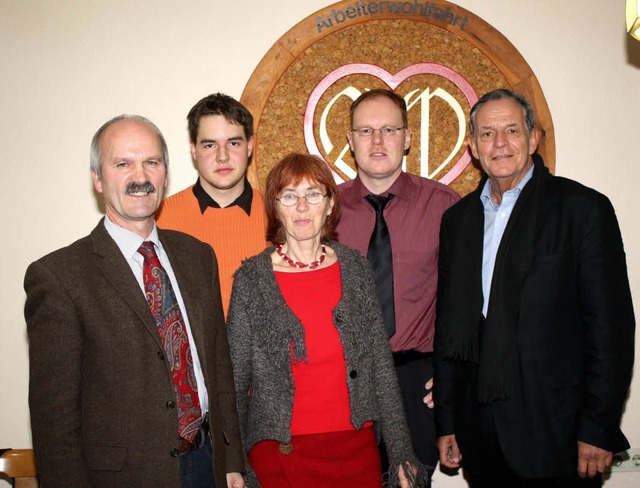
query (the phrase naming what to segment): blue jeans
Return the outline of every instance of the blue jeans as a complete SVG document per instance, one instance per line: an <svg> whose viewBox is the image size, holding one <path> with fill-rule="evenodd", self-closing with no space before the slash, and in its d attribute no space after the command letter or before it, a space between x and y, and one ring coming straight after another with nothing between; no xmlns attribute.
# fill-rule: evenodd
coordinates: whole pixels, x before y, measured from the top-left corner
<svg viewBox="0 0 640 488"><path fill-rule="evenodd" d="M215 488L213 472L212 451L212 447L210 438L208 434L204 434L204 441L200 448L180 457L181 477L181 488Z"/></svg>

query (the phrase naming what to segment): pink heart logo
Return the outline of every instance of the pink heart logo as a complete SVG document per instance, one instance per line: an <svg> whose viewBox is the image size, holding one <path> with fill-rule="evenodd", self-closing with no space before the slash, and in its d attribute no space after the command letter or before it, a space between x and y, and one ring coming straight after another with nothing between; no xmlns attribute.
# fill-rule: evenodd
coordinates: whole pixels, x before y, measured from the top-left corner
<svg viewBox="0 0 640 488"><path fill-rule="evenodd" d="M349 75L358 74L372 75L382 81L393 90L404 81L416 75L425 74L435 74L443 77L455 84L469 102L469 106L473 106L478 99L476 92L467 80L458 73L447 67L434 63L419 63L408 66L394 75L379 66L362 63L355 63L342 66L334 70L321 80L312 92L308 100L304 117L304 138L309 153L322 157L314 135L313 124L315 113L322 95L337 81ZM449 184L462 173L471 160L470 151L466 151L443 177L437 180L444 184ZM342 178L334 171L334 176L338 182L343 182Z"/></svg>

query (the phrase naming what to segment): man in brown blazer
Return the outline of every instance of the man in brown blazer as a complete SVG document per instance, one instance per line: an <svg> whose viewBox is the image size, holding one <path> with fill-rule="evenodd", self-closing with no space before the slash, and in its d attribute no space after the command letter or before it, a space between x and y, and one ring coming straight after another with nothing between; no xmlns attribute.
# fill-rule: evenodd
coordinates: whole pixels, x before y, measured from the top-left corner
<svg viewBox="0 0 640 488"><path fill-rule="evenodd" d="M167 145L156 126L142 117L124 115L106 122L95 135L91 147L92 176L96 192L103 193L106 215L90 235L29 265L25 279L26 300L25 313L30 343L30 411L36 463L42 486L105 487L194 487L243 488L243 461L237 419L232 371L221 304L216 259L211 247L179 232L158 230L153 219L167 183ZM183 343L182 355L176 356L175 342L161 339L161 324L170 323L165 310L153 309L149 286L150 266L142 254L143 241L151 248L166 286L180 325L165 336ZM190 435L184 435L183 424L185 411L198 413L188 421ZM176 371L183 367L185 381L176 380ZM167 296L157 300L166 306ZM185 383L192 389L183 393Z"/></svg>

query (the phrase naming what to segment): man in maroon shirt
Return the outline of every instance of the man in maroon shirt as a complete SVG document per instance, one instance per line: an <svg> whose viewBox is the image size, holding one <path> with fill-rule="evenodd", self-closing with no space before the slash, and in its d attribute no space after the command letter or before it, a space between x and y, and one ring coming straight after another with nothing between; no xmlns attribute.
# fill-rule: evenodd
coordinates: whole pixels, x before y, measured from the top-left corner
<svg viewBox="0 0 640 488"><path fill-rule="evenodd" d="M402 172L403 158L411 143L411 131L408 127L406 103L403 98L391 91L378 89L363 93L351 106L351 130L346 134L358 167L358 174L355 179L340 185L343 209L342 217L337 229L340 241L367 254L376 222L376 211L367 197L373 195L389 198L382 211L391 242L392 274L387 278L393 295L386 311L392 323L387 325L390 332L390 342L415 453L419 460L434 470L438 458L435 442L435 433L431 400L425 397L425 388L430 389L433 371L432 362L434 331L439 233L442 214L459 199L458 194L446 186L428 179Z"/></svg>

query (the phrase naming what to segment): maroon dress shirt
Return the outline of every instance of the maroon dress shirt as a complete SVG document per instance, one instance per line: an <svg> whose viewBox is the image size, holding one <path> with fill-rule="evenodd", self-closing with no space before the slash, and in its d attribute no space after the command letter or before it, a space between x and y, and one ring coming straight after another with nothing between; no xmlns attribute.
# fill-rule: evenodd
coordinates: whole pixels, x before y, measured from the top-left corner
<svg viewBox="0 0 640 488"><path fill-rule="evenodd" d="M433 347L437 280L438 253L440 224L443 213L460 198L457 193L444 185L428 179L403 172L384 195L391 193L396 196L384 208L384 215L390 234L392 250L395 306L396 332L390 340L392 352L406 351L433 352ZM357 249L365 256L375 224L375 211L365 197L371 194L357 177L339 186L342 202L342 216L337 229L340 242Z"/></svg>

